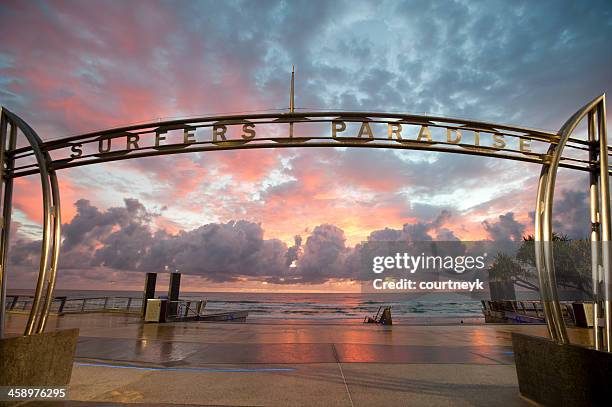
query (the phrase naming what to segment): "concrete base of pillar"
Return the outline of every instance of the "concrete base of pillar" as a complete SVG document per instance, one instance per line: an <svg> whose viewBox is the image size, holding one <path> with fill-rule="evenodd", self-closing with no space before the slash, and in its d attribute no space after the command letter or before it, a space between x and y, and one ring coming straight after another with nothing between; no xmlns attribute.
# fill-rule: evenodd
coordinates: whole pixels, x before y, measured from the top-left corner
<svg viewBox="0 0 612 407"><path fill-rule="evenodd" d="M79 329L71 329L26 336L13 337L0 340L0 386L64 386L68 384L71 376Z"/></svg>
<svg viewBox="0 0 612 407"><path fill-rule="evenodd" d="M604 352L572 344L560 345L546 338L530 336L522 334L512 333L512 340L520 392L524 397L546 406L609 406L612 399L612 387L609 382L612 377L612 353Z"/></svg>

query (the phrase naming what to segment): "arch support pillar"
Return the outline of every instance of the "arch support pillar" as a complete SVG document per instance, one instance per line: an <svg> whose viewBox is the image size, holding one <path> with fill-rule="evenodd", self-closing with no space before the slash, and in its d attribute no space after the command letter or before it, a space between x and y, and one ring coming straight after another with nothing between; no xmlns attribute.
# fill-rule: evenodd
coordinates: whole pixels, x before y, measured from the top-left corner
<svg viewBox="0 0 612 407"><path fill-rule="evenodd" d="M597 106L597 112L600 156L599 163L600 187L600 235L601 259L601 278L598 272L597 281L593 281L593 287L603 285L603 290L598 288L598 294L595 298L595 303L603 302L604 329L603 336L603 348L609 352L612 352L612 309L611 305L612 299L612 267L611 250L610 246L612 241L611 228L610 197L609 169L605 97L603 97L601 101ZM603 291L600 295L599 291Z"/></svg>
<svg viewBox="0 0 612 407"><path fill-rule="evenodd" d="M13 179L11 175L15 160L13 152L15 150L18 131L22 133L32 149L40 175L42 190L43 212L43 232L39 270L31 311L27 320L24 335L44 332L45 327L52 300L57 274L57 268L61 238L61 225L59 191L57 176L51 166L51 159L48 153L42 149L42 140L30 126L19 117L3 107L0 113L0 177L2 216L0 239L0 337L4 335L5 317L6 313L5 306L8 252L10 233L10 223L12 208L12 199Z"/></svg>
<svg viewBox="0 0 612 407"><path fill-rule="evenodd" d="M570 343L562 316L556 284L552 222L552 214L556 176L565 146L575 128L584 117L588 117L588 130L590 173L590 205L592 272L594 303L593 311L594 321L594 341L596 349L612 351L612 284L610 272L612 267L610 246L611 232L609 171L605 100L605 94L595 99L574 114L559 130L557 143L551 143L548 153L549 160L542 166L537 194L535 218L535 254L541 297L549 333L552 339L559 343ZM604 318L603 333L597 323L602 313Z"/></svg>
<svg viewBox="0 0 612 407"><path fill-rule="evenodd" d="M2 205L0 223L0 340L4 335L6 320L6 303L7 275L6 268L12 208L13 179L7 176L15 161L7 157L7 150L15 149L16 143L17 128L11 124L9 130L9 123L3 112L0 115L0 189L1 199L0 204Z"/></svg>

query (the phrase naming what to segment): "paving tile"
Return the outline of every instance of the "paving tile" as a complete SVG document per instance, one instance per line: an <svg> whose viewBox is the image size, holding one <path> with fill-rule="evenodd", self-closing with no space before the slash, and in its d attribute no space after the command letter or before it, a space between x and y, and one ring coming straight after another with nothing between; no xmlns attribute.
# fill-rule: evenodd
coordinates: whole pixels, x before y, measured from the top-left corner
<svg viewBox="0 0 612 407"><path fill-rule="evenodd" d="M370 364L348 363L341 366L355 407L382 406L386 407L403 406L463 406L467 407L512 406L527 406L531 405L520 397L514 367L506 365L431 364Z"/></svg>

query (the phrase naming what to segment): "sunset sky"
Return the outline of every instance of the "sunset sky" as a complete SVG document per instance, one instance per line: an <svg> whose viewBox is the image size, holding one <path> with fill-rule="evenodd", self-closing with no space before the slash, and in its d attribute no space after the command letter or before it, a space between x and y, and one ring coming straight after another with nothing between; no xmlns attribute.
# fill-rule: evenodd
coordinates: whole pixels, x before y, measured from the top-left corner
<svg viewBox="0 0 612 407"><path fill-rule="evenodd" d="M612 4L608 1L577 2L543 1L391 1L199 1L195 2L125 1L4 1L0 6L0 104L24 118L44 140L140 122L223 113L248 113L287 109L291 65L296 65L296 107L300 109L400 112L468 118L556 131L578 108L600 94L612 91ZM140 289L144 271L164 271L164 266L184 272L184 289L221 290L352 290L354 277L343 271L343 261L355 245L373 236L400 236L407 239L518 239L531 231L538 166L479 157L413 151L328 148L324 149L280 149L200 153L122 161L59 171L64 229L59 288ZM8 285L26 288L34 283L42 221L39 178L32 176L17 180L14 196L12 265ZM562 169L557 181L555 230L583 238L589 231L586 176Z"/></svg>

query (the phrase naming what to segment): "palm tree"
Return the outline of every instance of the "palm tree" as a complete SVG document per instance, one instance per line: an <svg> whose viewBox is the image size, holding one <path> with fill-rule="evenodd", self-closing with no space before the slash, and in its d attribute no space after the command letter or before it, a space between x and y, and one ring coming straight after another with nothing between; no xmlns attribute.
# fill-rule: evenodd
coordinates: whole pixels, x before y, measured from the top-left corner
<svg viewBox="0 0 612 407"><path fill-rule="evenodd" d="M571 240L565 235L553 233L553 246L555 266L555 273L557 284L563 287L577 290L590 297L592 293L591 270L591 242L586 239ZM517 285L524 288L539 291L538 286L530 281L537 281L537 274L535 266L535 238L531 235L523 237L523 241L518 250L515 258L503 253L498 253L493 263L489 269L489 275L493 280L512 281Z"/></svg>

